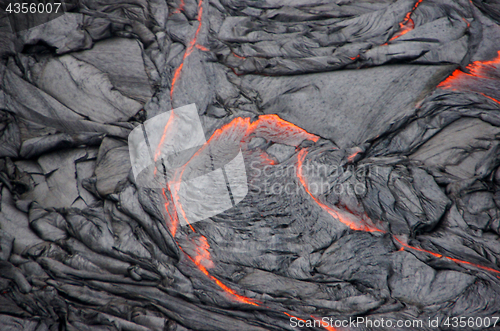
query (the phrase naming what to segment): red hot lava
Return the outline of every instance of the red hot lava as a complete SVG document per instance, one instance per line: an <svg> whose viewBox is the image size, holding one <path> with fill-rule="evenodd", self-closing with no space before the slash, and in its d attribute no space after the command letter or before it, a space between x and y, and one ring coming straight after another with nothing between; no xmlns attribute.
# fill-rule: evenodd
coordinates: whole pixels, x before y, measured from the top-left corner
<svg viewBox="0 0 500 331"><path fill-rule="evenodd" d="M396 39L414 29L415 25L414 22L411 17L412 14L417 8L423 0L418 0L415 4L411 11L407 13L403 21L399 23L399 25L400 29L398 33L392 37L389 41L392 41Z"/></svg>
<svg viewBox="0 0 500 331"><path fill-rule="evenodd" d="M233 141L238 144L244 149L253 136L258 136L275 142L286 143L293 146L297 146L304 140L308 139L316 142L319 138L292 124L281 119L276 115L263 115L253 122L248 118L236 118L216 131L207 142L185 165L194 160L199 153L210 146L229 140ZM298 155L297 177L307 193L319 206L333 217L346 225L353 230L386 233L374 225L368 217L360 218L347 211L328 206L322 202L310 192L306 179L302 171L302 166L307 155L307 149L302 149ZM233 299L239 302L255 306L260 306L259 301L240 295L209 273L208 268L213 266L209 251L210 247L207 240L204 236L200 236L195 244L195 257L185 254L191 262L193 262L202 273L216 284ZM455 262L474 266L491 272L500 273L497 270L439 254L406 244L398 238L394 237L401 247L428 253L439 258L445 258ZM165 207L170 220L169 228L174 236L179 222L175 210L167 197L167 191L163 190L165 201ZM335 328L321 324L326 330L336 330ZM283 313L290 317L295 317L285 312ZM171 192L174 197L176 192ZM314 316L314 320L320 320ZM194 233L194 228L190 226Z"/></svg>
<svg viewBox="0 0 500 331"><path fill-rule="evenodd" d="M197 14L198 25L197 29L193 38L190 42L183 56L182 62L176 70L175 70L171 85L170 95L172 100L175 84L179 78L186 59L190 55L197 44L197 39L202 26L203 5L202 7L203 0L199 0L198 7L198 16ZM182 0L180 8L183 7L184 3ZM203 50L207 50L205 47L201 46Z"/></svg>
<svg viewBox="0 0 500 331"><path fill-rule="evenodd" d="M255 121L251 123L250 118L244 118L238 117L214 132L210 139L200 148L182 168L176 180L181 181L184 170L199 155L206 149L231 140L241 148L245 148L247 143L255 136L264 138L271 141L297 146L303 141L307 139L317 142L319 138L292 124L283 120L276 115L262 115ZM238 294L209 273L207 269L213 266L209 251L210 247L207 240L204 236L200 236L195 244L196 253L194 257L185 254L197 267L204 274L235 300L249 305L258 306L258 301L246 297ZM187 222L186 214L183 209L176 191L163 189L162 192L165 201L164 206L168 216L168 226L174 238L179 224L178 216L168 196L169 191ZM160 156L158 151L161 151L161 146L164 142L169 126L176 124L171 115L164 129L163 134L155 154L155 160ZM196 232L194 228L188 223L192 231Z"/></svg>
<svg viewBox="0 0 500 331"><path fill-rule="evenodd" d="M319 206L333 217L346 225L353 230L369 232L377 232L386 233L384 230L378 229L366 215L361 219L355 216L352 212L340 210L326 205L313 195L308 188L307 181L302 172L302 165L308 152L304 149L298 153L298 160L297 177L307 193ZM495 269L466 261L446 256L414 246L409 245L400 240L396 236L392 235L393 239L400 244L402 249L406 248L430 254L435 257L447 259L456 263L469 265L494 273L500 274L500 271Z"/></svg>
<svg viewBox="0 0 500 331"><path fill-rule="evenodd" d="M500 104L500 101L496 98L499 94L500 86L498 83L498 75L493 73L500 70L500 51L498 51L498 55L494 59L487 61L475 61L467 66L469 73L464 72L459 69L457 69L445 80L438 85L438 87L455 91L468 91L480 94Z"/></svg>
<svg viewBox="0 0 500 331"><path fill-rule="evenodd" d="M185 3L184 0L181 0L179 5L177 9L172 12L172 14L180 13L180 12L184 10ZM200 1L201 3L201 0Z"/></svg>
<svg viewBox="0 0 500 331"><path fill-rule="evenodd" d="M330 207L323 203L316 197L312 194L308 187L307 179L305 177L303 173L303 164L305 159L307 155L307 151L304 149L299 152L298 157L297 176L300 182L308 194L321 208L327 212L333 217L349 227L350 229L354 230L370 232L386 232L380 229L379 229L373 225L369 219L365 219L364 223L359 221L355 216L348 212L343 211L334 207Z"/></svg>
<svg viewBox="0 0 500 331"><path fill-rule="evenodd" d="M229 139L240 144L243 149L254 135L279 143L283 143L297 147L303 140L308 139L316 142L319 138L292 124L281 119L276 115L261 115L257 121L251 123L249 118L237 118L216 131L203 147L198 151L184 167L195 158L203 149L212 144ZM301 166L307 155L307 150L301 150L298 155L298 166L297 177L310 197L323 209L336 219L345 224L353 230L372 232L386 232L373 225L369 218L365 217L361 220L353 214L324 204L309 191ZM254 306L259 306L258 301L246 297L238 294L209 273L206 267L211 267L213 263L210 257L208 240L201 235L196 246L196 253L195 258L185 254L198 268L203 273L231 297L237 301ZM170 94L172 99L176 83L180 77L186 58L190 56L195 47L203 51L209 51L204 47L197 44L197 38L202 26L202 18L203 10L202 1L200 0L198 6L198 27L184 54L182 62L175 72L172 80ZM167 197L167 192L164 188L162 191L165 201L164 205L169 219L169 228L174 238L176 233L179 222L178 216L173 205ZM473 64L470 68L472 74L456 73L439 86L446 88L452 86L451 81L462 74L480 77L481 70L480 66L484 66L492 64L497 64L500 60L488 61ZM406 244L398 239L393 238L405 248L426 252L438 258L442 257L458 263L468 264L491 272L500 273L497 270L468 262L444 256ZM401 30L389 40L391 41L405 34L414 28L414 23L410 16L423 0L418 0L400 25ZM172 196L186 220L185 215L176 192L171 191ZM155 154L155 161L165 135L168 130L169 123L167 123L162 138ZM183 169L177 180L182 180ZM327 325L326 330L337 330ZM183 8L183 1L180 2L179 11ZM284 314L290 317L295 317L285 312ZM195 232L194 228L189 224L191 230ZM356 153L349 158L353 160Z"/></svg>

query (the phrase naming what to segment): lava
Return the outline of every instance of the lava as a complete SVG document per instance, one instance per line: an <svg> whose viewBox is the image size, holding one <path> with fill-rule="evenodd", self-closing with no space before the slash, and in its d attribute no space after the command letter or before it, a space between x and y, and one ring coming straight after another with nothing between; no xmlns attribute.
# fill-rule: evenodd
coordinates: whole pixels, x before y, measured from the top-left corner
<svg viewBox="0 0 500 331"><path fill-rule="evenodd" d="M392 41L396 39L414 29L415 25L413 20L411 18L412 13L414 12L423 0L418 0L415 4L411 11L407 13L403 21L399 23L399 25L400 29L398 33L392 37L389 41Z"/></svg>
<svg viewBox="0 0 500 331"><path fill-rule="evenodd" d="M174 11L171 13L174 14L179 13L184 10L185 3L184 0L181 0L178 8ZM201 3L201 0L200 1Z"/></svg>
<svg viewBox="0 0 500 331"><path fill-rule="evenodd" d="M164 143L168 130L172 125L173 120L174 122L175 113L172 111L170 114L169 118L165 126L159 143L156 148L154 156L155 167L154 171L154 175L158 174L157 173L157 166L156 166L158 158L161 154L161 149Z"/></svg>
<svg viewBox="0 0 500 331"><path fill-rule="evenodd" d="M360 152L361 151L357 151L352 154L348 156L348 161L351 162L355 159L355 158Z"/></svg>
<svg viewBox="0 0 500 331"><path fill-rule="evenodd" d="M209 50L209 49L201 45L197 44L196 43L196 48L201 50L204 51L208 52Z"/></svg>
<svg viewBox="0 0 500 331"><path fill-rule="evenodd" d="M193 38L190 42L183 56L182 62L176 70L175 70L173 79L172 80L170 94L171 99L172 99L175 86L175 85L179 78L185 61L187 57L189 57L193 51L196 45L199 32L200 32L202 25L202 19L203 11L202 0L199 0L198 7L198 12L197 19L199 23L197 29ZM184 3L182 0L181 5Z"/></svg>
<svg viewBox="0 0 500 331"><path fill-rule="evenodd" d="M164 188L162 190L162 194L164 198L165 202L164 203L164 207L169 217L170 221L167 225L173 237L175 238L176 231L179 223L179 221L177 213L175 208L174 206L173 216L170 210L170 203Z"/></svg>
<svg viewBox="0 0 500 331"><path fill-rule="evenodd" d="M258 301L240 295L217 279L208 272L207 267L213 267L213 263L210 257L209 246L207 239L202 235L197 239L200 243L196 246L197 256L193 258L187 254L186 255L198 268L201 271L209 278L216 283L219 287L238 301L249 305L258 306Z"/></svg>
<svg viewBox="0 0 500 331"><path fill-rule="evenodd" d="M235 291L228 287L216 278L209 273L205 266L198 262L190 256L186 254L186 255L198 268L201 271L210 279L216 283L219 287L238 301L247 304L255 306L259 306L256 300L253 300L244 296L239 295Z"/></svg>
<svg viewBox="0 0 500 331"><path fill-rule="evenodd" d="M242 59L246 59L246 57L241 56L233 52L232 51L232 55L236 57L237 58Z"/></svg>
<svg viewBox="0 0 500 331"><path fill-rule="evenodd" d="M303 174L302 169L304 160L307 155L307 151L304 149L299 152L298 157L297 176L300 182L308 194L321 208L327 212L333 217L353 230L369 232L386 232L374 226L367 223L363 224L360 224L356 221L352 219L351 215L340 210L337 210L332 207L330 207L323 203L310 192L307 182Z"/></svg>
<svg viewBox="0 0 500 331"><path fill-rule="evenodd" d="M497 91L500 87L497 82L497 77L489 72L500 69L500 51L499 49L497 57L491 60L481 61L476 61L470 64L466 67L469 72L464 72L459 69L457 69L446 79L439 84L438 87L455 91L465 90L480 94L500 104L499 100L479 90L477 83L481 81L489 83L485 85L492 85L491 92L493 93Z"/></svg>
<svg viewBox="0 0 500 331"><path fill-rule="evenodd" d="M367 214L365 218L365 224L361 224L351 219L350 215L348 215L340 210L337 210L324 204L309 191L307 182L302 172L302 165L308 152L304 149L299 152L298 157L297 177L310 197L323 209L328 212L331 216L343 223L353 230L369 232L379 232L386 233L386 232L372 225L368 224L369 219ZM405 248L427 253L438 258L444 258L459 264L464 264L469 265L488 271L500 274L500 271L495 269L470 262L450 257L417 247L406 244L395 236L391 235L394 239L396 241L402 246L400 250L404 250ZM352 212L349 213L354 216Z"/></svg>
<svg viewBox="0 0 500 331"><path fill-rule="evenodd" d="M404 248L406 248L418 251L427 253L435 257L440 258L444 258L452 261L459 264L465 264L473 266L481 269L499 274L500 274L500 271L495 269L484 266L466 261L446 256L436 253L417 247L406 244L402 241L394 236L392 237L402 246L400 250L404 250Z"/></svg>
<svg viewBox="0 0 500 331"><path fill-rule="evenodd" d="M224 142L231 141L239 145L239 148L245 148L246 145L255 135L277 143L282 143L297 147L303 140L310 140L317 142L319 137L309 133L295 125L283 120L278 116L273 114L271 115L261 115L257 120L253 122L248 118L237 117L230 122L214 132L207 142L200 148L180 170L175 177L175 183L181 183L185 170L191 162L195 161L197 157L211 147L223 146ZM189 221L183 208L176 190L171 188L173 197L181 215L185 220L189 225Z"/></svg>
<svg viewBox="0 0 500 331"><path fill-rule="evenodd" d="M238 117L214 132L210 138L190 159L180 170L175 177L175 182L180 183L185 169L189 164L193 160L208 148L215 145L219 142L232 141L239 145L240 148L245 146L255 135L276 142L297 146L304 140L308 139L315 142L319 140L319 137L313 135L293 124L283 120L276 115L261 115L256 121L251 122L250 118L244 118ZM207 240L204 236L200 236L196 248L196 255L194 258L185 254L197 267L204 274L218 285L222 290L230 295L237 301L248 304L258 306L257 301L238 294L215 277L210 274L207 268L213 266L209 251L210 247ZM176 212L170 212L171 203L167 196L167 192L165 188L161 190L165 201L164 206L170 220L169 229L174 237L177 231L179 220ZM188 220L181 203L175 187L170 187L170 192L178 209L190 227L193 232L196 232ZM155 153L155 162L161 154L161 147L169 130L174 122L172 115L164 128L163 134Z"/></svg>

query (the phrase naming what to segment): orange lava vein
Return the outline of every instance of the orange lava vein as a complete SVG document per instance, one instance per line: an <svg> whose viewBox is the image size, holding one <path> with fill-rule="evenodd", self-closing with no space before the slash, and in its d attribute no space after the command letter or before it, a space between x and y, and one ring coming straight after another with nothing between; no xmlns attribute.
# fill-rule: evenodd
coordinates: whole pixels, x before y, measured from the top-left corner
<svg viewBox="0 0 500 331"><path fill-rule="evenodd" d="M217 139L225 138L234 139L239 144L246 142L246 139L250 139L252 134L257 134L274 141L286 142L297 145L304 140L308 139L316 142L320 138L292 124L283 120L276 115L261 115L257 120L251 123L249 118L244 118L238 117L229 123L216 130L210 138L190 159L181 169L180 173L176 178L175 182L180 183L185 169L190 162L212 143L216 143ZM196 245L196 255L194 258L186 254L186 255L197 267L204 274L213 281L224 291L234 297L237 301L251 305L258 306L257 301L238 294L209 273L207 269L207 265L213 265L210 256L208 242L204 236L200 236L200 243ZM170 230L174 237L179 223L177 214L172 215L169 210L170 204L165 189L161 190L165 200L165 208L171 220ZM196 232L189 222L180 202L176 187L171 187L171 193L178 209L192 230ZM162 138L156 152L160 151L160 147L168 130L169 123L166 124ZM160 153L156 153L155 158L159 157Z"/></svg>
<svg viewBox="0 0 500 331"><path fill-rule="evenodd" d="M197 41L198 35L201 29L202 25L203 6L202 5L203 0L199 0L198 7L198 12L197 19L199 23L193 39L190 42L183 56L182 62L179 67L175 70L171 85L170 96L172 100L173 93L175 86L175 84L178 80L184 64L184 62L188 56L192 53Z"/></svg>
<svg viewBox="0 0 500 331"><path fill-rule="evenodd" d="M346 225L353 230L369 232L380 232L384 233L386 232L368 224L360 225L350 220L346 217L343 217L339 212L324 204L315 197L313 195L308 189L307 182L302 172L302 165L308 152L304 149L299 152L298 157L297 177L303 186L305 190L309 195L319 206L330 214L330 215ZM481 269L500 274L500 270L495 269L470 262L450 257L417 247L406 244L393 235L391 235L396 241L402 245L401 250L406 248L430 254L435 257L448 259L456 263L465 264L473 266Z"/></svg>
<svg viewBox="0 0 500 331"><path fill-rule="evenodd" d="M172 235L175 239L175 236L179 221L176 211L175 206L174 209L174 213L173 217L169 210L170 204L169 200L167 197L165 190L165 188L162 189L162 194L165 200L164 207L170 219L170 224L167 224Z"/></svg>
<svg viewBox="0 0 500 331"><path fill-rule="evenodd" d="M353 230L369 232L386 232L380 229L368 224L358 224L334 209L321 202L321 201L312 194L308 188L307 182L303 174L302 170L302 166L304 161L307 154L307 151L304 149L299 152L298 157L297 176L300 182L308 194L321 208L327 212L333 217L337 219L342 223L346 225Z"/></svg>
<svg viewBox="0 0 500 331"><path fill-rule="evenodd" d="M201 45L197 44L196 43L196 48L201 50L204 51L208 52L209 50L209 49Z"/></svg>
<svg viewBox="0 0 500 331"><path fill-rule="evenodd" d="M270 114L272 115L260 115L256 121L250 123L250 118L246 118L238 117L234 119L229 123L216 130L209 139L189 160L182 168L178 176L175 180L176 183L181 183L184 172L188 164L202 153L212 144L217 143L217 139L231 139L239 144L245 143L247 139L251 139L253 133L261 136L268 140L280 143L286 143L297 146L304 140L308 139L317 142L319 137L309 133L301 128L291 123L281 119L278 115ZM182 207L179 197L176 190L172 188L172 194L175 200L177 206L180 212L193 231L195 230L190 224L186 214Z"/></svg>
<svg viewBox="0 0 500 331"><path fill-rule="evenodd" d="M241 56L233 52L232 51L232 55L236 57L237 58L242 59L246 59L246 57Z"/></svg>
<svg viewBox="0 0 500 331"><path fill-rule="evenodd" d="M175 115L174 111L171 111L169 118L165 126L159 143L156 148L156 150L154 156L155 167L154 172L155 177L157 173L157 166L156 166L158 158L161 154L161 149L163 145L168 130L171 126Z"/></svg>
<svg viewBox="0 0 500 331"><path fill-rule="evenodd" d="M412 13L416 10L419 5L423 0L418 0L415 4L411 11L407 13L403 21L399 23L400 29L398 33L392 37L389 41L395 40L396 39L414 29L414 22L411 18Z"/></svg>
<svg viewBox="0 0 500 331"><path fill-rule="evenodd" d="M348 161L352 162L356 156L361 152L359 151L357 151L355 152L349 156L348 157Z"/></svg>
<svg viewBox="0 0 500 331"><path fill-rule="evenodd" d="M209 278L213 281L222 289L227 293L228 293L234 297L237 301L255 306L259 306L256 300L253 300L244 296L239 295L235 291L228 287L216 278L209 273L205 266L204 266L188 255L186 253L186 255L199 269L201 271Z"/></svg>
<svg viewBox="0 0 500 331"><path fill-rule="evenodd" d="M171 13L173 14L180 13L184 8L185 4L184 0L181 0L179 6L176 10Z"/></svg>
<svg viewBox="0 0 500 331"><path fill-rule="evenodd" d="M466 261L446 256L436 253L417 247L406 244L394 236L393 237L394 239L404 247L407 248L430 254L435 257L440 258L444 258L460 264L465 264L469 265L485 270L499 274L500 274L500 270L498 270L484 266Z"/></svg>
<svg viewBox="0 0 500 331"><path fill-rule="evenodd" d="M490 80L496 78L489 77L486 71L492 67L500 66L500 50L499 50L496 57L491 60L481 61L476 61L468 65L467 68L470 72L468 73L464 72L459 69L457 69L447 78L438 85L439 88L447 89L455 91L461 90L460 84L465 83L469 80L480 79L486 79ZM471 91L482 95L500 104L500 101L496 99L481 92L475 91L474 89L470 89Z"/></svg>

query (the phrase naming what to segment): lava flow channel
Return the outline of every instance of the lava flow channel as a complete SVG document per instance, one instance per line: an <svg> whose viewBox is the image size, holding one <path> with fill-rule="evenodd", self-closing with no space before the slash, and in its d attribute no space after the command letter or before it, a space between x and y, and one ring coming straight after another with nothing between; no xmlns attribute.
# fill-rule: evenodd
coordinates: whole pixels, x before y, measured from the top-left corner
<svg viewBox="0 0 500 331"><path fill-rule="evenodd" d="M184 170L190 162L196 159L196 157L206 149L225 141L232 141L240 146L239 148L245 149L247 144L254 136L258 136L274 142L283 143L297 147L303 140L311 140L315 142L319 140L318 136L313 135L293 124L283 120L276 115L261 115L256 121L251 122L250 118L244 118L238 117L214 132L210 138L191 158L180 170L180 174L177 180L181 181ZM255 306L260 306L260 302L256 300L240 295L209 273L208 268L213 266L209 250L210 246L205 236L200 235L198 239L199 243L195 244L196 255L192 257L186 253L179 244L180 248L192 263L194 263L201 272L218 286L232 298L239 302ZM186 216L175 190L167 191L165 188L161 190L165 200L164 204L169 220L168 227L174 237L179 223L178 216L175 209L166 195L170 192L179 210L184 217ZM160 156L158 151L161 151L161 146L165 141L164 137L167 133L168 129L176 123L168 121L163 131L162 139L156 149L155 160ZM329 331L336 331L337 329L331 326L321 323L322 327ZM186 219L192 231L197 232ZM296 317L285 312L283 312L286 316ZM320 319L312 317L316 320Z"/></svg>
<svg viewBox="0 0 500 331"><path fill-rule="evenodd" d="M307 181L302 172L302 165L307 155L307 150L303 149L298 153L298 162L297 177L307 193L319 206L333 217L346 225L353 230L369 232L378 232L387 233L383 230L379 229L373 225L373 222L367 217L364 224L359 224L362 223L354 219L357 218L351 213L341 211L328 206L320 201L312 194L308 188ZM435 257L447 259L456 263L470 265L493 273L500 274L500 271L495 269L471 262L450 257L417 247L406 244L395 236L391 234L392 238L402 246L402 249L406 248L409 249L427 253Z"/></svg>
<svg viewBox="0 0 500 331"><path fill-rule="evenodd" d="M297 147L302 141L307 140L318 141L319 137L309 133L297 126L293 124L283 120L276 115L262 115L255 121L251 123L250 118L244 118L238 117L214 132L210 138L191 158L183 167L177 180L181 181L184 170L190 162L206 149L223 141L229 140L239 144L239 148L246 148L246 144L255 136L263 137L265 139L279 143L283 143ZM186 254L189 260L193 262L202 273L218 285L224 292L228 293L231 297L240 302L255 306L260 306L258 301L238 294L209 273L207 266L213 265L210 256L208 242L204 236L200 236L200 243L196 248L197 253L194 258ZM176 203L185 218L185 213L175 191L171 195L176 199ZM321 322L321 326L328 331L335 331L339 330L331 326ZM296 317L288 313L283 312L287 317ZM165 190L163 190L165 200L168 201ZM168 213L171 219L176 216ZM315 320L320 321L318 318L312 316ZM178 218L174 224L178 225ZM193 231L195 231L193 227L188 223ZM297 317L297 320L306 321ZM168 208L167 203L164 208Z"/></svg>
<svg viewBox="0 0 500 331"><path fill-rule="evenodd" d="M497 57L491 60L483 61L476 61L470 64L466 67L469 72L464 72L459 69L457 69L445 80L438 85L438 87L455 91L467 91L480 94L500 104L500 84L498 78L500 71L500 51L498 51Z"/></svg>
<svg viewBox="0 0 500 331"><path fill-rule="evenodd" d="M199 0L198 7L198 11L197 15L198 25L197 29L193 38L190 42L183 56L182 62L179 66L175 71L171 84L170 95L172 101L175 85L179 78L186 58L190 56L194 49L197 44L197 39L202 26L203 6L202 7L203 0ZM204 46L197 47L203 50L207 50ZM185 3L182 1L181 6Z"/></svg>
<svg viewBox="0 0 500 331"><path fill-rule="evenodd" d="M309 189L307 181L304 175L302 170L304 161L307 155L307 151L304 149L299 152L298 157L298 163L297 170L296 174L300 182L305 190L308 194L321 208L327 212L333 217L349 227L350 229L355 230L370 232L384 232L383 230L379 229L372 224L368 224L368 222L362 224L355 219L354 215L326 205L313 195Z"/></svg>
<svg viewBox="0 0 500 331"><path fill-rule="evenodd" d="M399 23L399 25L400 29L398 33L393 36L389 41L392 41L400 37L405 34L414 29L415 25L413 20L412 20L411 16L423 0L418 0L415 4L411 11L407 13L403 21Z"/></svg>

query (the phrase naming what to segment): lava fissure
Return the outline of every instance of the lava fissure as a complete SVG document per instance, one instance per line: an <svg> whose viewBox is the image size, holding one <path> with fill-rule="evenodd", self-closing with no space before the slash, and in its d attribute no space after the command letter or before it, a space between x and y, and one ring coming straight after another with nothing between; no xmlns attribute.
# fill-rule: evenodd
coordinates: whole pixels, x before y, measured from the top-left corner
<svg viewBox="0 0 500 331"><path fill-rule="evenodd" d="M407 13L403 21L399 23L399 25L400 29L398 33L391 38L390 37L389 41L392 41L398 38L414 29L415 25L413 20L411 16L423 0L418 0L415 4L411 11Z"/></svg>
<svg viewBox="0 0 500 331"><path fill-rule="evenodd" d="M197 44L197 39L202 26L203 6L202 7L203 0L199 0L198 7L198 13L197 17L198 25L195 34L193 38L189 43L187 48L183 56L182 62L176 70L175 70L171 85L170 94L171 100L172 100L176 82L177 82L180 77L181 72L184 65L185 60L190 56L194 49ZM204 48L205 51L209 49Z"/></svg>
<svg viewBox="0 0 500 331"><path fill-rule="evenodd" d="M361 225L349 216L355 216L353 213L348 211L350 215L348 215L340 210L336 210L332 207L330 207L323 203L316 197L312 194L308 188L307 180L305 178L302 172L302 165L308 152L304 149L299 152L297 157L298 159L297 177L305 190L308 194L316 203L319 206L333 217L349 227L352 230L368 232L377 232L386 233L386 231L376 228L366 214L365 223ZM488 271L500 274L499 270L462 260L450 257L404 243L394 235L391 234L392 238L400 244L401 244L402 248L406 248L430 254L435 257L440 258L444 258L454 262L469 265Z"/></svg>
<svg viewBox="0 0 500 331"><path fill-rule="evenodd" d="M438 85L439 88L452 90L455 91L468 91L477 93L499 104L500 104L500 100L499 100L492 96L480 91L477 85L478 80L484 80L491 83L495 88L489 90L492 92L498 91L500 86L497 82L497 78L493 76L489 73L492 68L497 70L500 69L500 50L499 50L496 57L491 60L479 61L474 61L465 68L470 72L465 72L457 68L454 72Z"/></svg>

